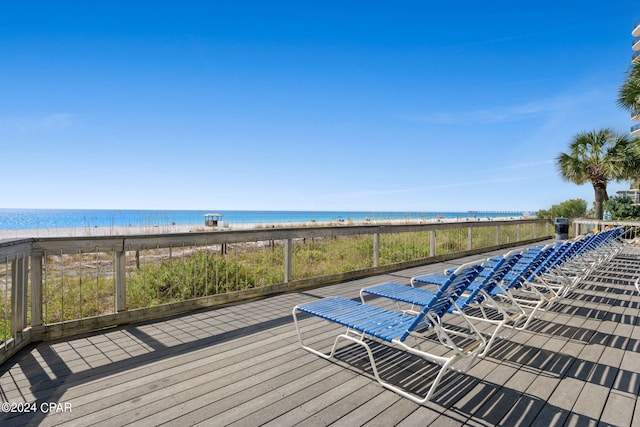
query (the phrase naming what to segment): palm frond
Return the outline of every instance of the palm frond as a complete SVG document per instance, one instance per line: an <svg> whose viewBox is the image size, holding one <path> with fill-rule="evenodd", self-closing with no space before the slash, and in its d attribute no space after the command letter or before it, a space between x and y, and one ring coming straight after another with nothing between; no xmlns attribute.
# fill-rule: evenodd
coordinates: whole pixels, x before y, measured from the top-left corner
<svg viewBox="0 0 640 427"><path fill-rule="evenodd" d="M618 91L617 105L624 109L634 113L640 112L640 64L635 64L630 67L624 80Z"/></svg>

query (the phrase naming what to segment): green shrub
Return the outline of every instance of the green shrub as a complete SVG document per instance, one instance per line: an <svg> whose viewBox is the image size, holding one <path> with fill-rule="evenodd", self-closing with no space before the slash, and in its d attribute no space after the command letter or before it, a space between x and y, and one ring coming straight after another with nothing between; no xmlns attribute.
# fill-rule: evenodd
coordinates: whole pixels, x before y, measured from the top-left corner
<svg viewBox="0 0 640 427"><path fill-rule="evenodd" d="M582 199L571 199L556 205L554 205L548 210L541 210L536 213L537 218L546 218L550 219L557 218L579 218L587 216L587 202Z"/></svg>
<svg viewBox="0 0 640 427"><path fill-rule="evenodd" d="M604 202L604 210L610 213L612 220L631 220L640 218L640 206L633 204L632 199L625 197L615 197L615 196Z"/></svg>

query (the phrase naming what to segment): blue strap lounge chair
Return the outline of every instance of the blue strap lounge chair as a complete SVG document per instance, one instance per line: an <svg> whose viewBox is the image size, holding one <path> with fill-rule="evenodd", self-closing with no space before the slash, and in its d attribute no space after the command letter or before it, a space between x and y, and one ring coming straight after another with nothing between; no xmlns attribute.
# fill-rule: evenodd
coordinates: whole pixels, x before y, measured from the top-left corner
<svg viewBox="0 0 640 427"><path fill-rule="evenodd" d="M592 271L590 265L577 265L572 260L585 250L585 242L582 238L577 240L566 241L558 246L548 258L548 259L529 275L525 284L526 289L544 296L548 301L560 299L581 280Z"/></svg>
<svg viewBox="0 0 640 427"><path fill-rule="evenodd" d="M478 273L478 268L469 267L449 283L438 289L419 313L415 316L339 297L332 297L296 306L293 310L293 319L302 349L329 360L334 357L338 343L343 339L360 345L366 349L375 379L383 386L419 404L425 403L432 397L444 374L449 370L464 372L470 368L486 344L484 337L477 330L474 336L464 336L464 342L440 327L440 319ZM438 373L424 396L418 396L381 378L368 339L389 344L440 366ZM345 327L346 331L337 336L328 354L311 347L304 343L298 313L305 313ZM436 343L437 352L426 350L426 343Z"/></svg>
<svg viewBox="0 0 640 427"><path fill-rule="evenodd" d="M504 256L489 258L483 265L482 269L475 279L449 309L448 313L460 315L464 317L465 322L479 321L493 326L484 349L478 356L484 358L497 337L506 338L516 329L519 319L526 314L516 303L507 308L504 304L491 304L486 307L481 304L491 298L490 294L496 286L519 260L523 254L517 251L512 251ZM361 289L361 298L364 303L366 295L372 295L410 304L411 308L402 311L405 313L416 314L417 307L421 307L428 302L433 295L433 291L425 288L389 283ZM439 280L441 275L421 276L421 280L411 283L428 283L433 278ZM479 315L468 314L464 311L468 308L479 308ZM507 336L499 335L505 328L509 328L510 332ZM490 309L492 313L487 313Z"/></svg>
<svg viewBox="0 0 640 427"><path fill-rule="evenodd" d="M600 233L579 237L570 241L566 241L557 248L551 256L528 277L524 287L547 301L549 307L556 301L567 296L570 291L583 279L590 274L601 264L608 261L611 252L616 253L618 244L616 237L619 233L618 228Z"/></svg>
<svg viewBox="0 0 640 427"><path fill-rule="evenodd" d="M555 249L557 249L557 245L551 244L542 247L538 246L526 249L520 258L491 290L487 292L490 297L485 304L485 306L499 310L503 306L513 307L517 307L517 310L525 314L517 319L519 323L509 326L516 330L521 330L526 329L532 319L536 317L540 309L546 302L540 295L529 291L525 289L525 284L533 272L550 260Z"/></svg>
<svg viewBox="0 0 640 427"><path fill-rule="evenodd" d="M438 274L428 275L434 277L433 281L428 283L434 286L429 289L420 288L424 299L430 300L435 293L441 288L450 284L456 279L459 283L465 282L467 286L465 290L465 294L474 290L478 281L484 277L486 268L480 261L473 261L460 265L459 267L452 269L449 273L444 275ZM411 287L393 282L387 283L365 288L360 291L361 300L364 304L363 292L366 293L376 294L376 291L384 293L386 288L390 292L395 292L399 296L395 300L403 301L407 298L412 299L411 294L414 284L413 279ZM414 310L407 310L416 314L418 313ZM462 294L457 300L462 299ZM402 294L408 294L403 298ZM385 296L383 293L378 296ZM425 306L420 303L420 307Z"/></svg>
<svg viewBox="0 0 640 427"><path fill-rule="evenodd" d="M591 263L585 263L584 256L590 257L590 252L599 246L594 243L592 235L575 241L565 241L549 247L545 254L541 256L534 269L524 272L516 285L511 287L508 292L513 300L527 312L526 321L518 329L526 329L532 320L539 318L558 301L566 296L571 289L591 271Z"/></svg>
<svg viewBox="0 0 640 427"><path fill-rule="evenodd" d="M526 294L533 295L534 303L520 302L524 306L529 305L534 311L543 312L547 311L558 301L568 296L571 291L587 276L597 269L603 263L608 261L619 249L622 243L619 239L622 229L613 229L598 233L579 237L570 241L566 241L557 248L552 255L533 272L524 283L522 287Z"/></svg>

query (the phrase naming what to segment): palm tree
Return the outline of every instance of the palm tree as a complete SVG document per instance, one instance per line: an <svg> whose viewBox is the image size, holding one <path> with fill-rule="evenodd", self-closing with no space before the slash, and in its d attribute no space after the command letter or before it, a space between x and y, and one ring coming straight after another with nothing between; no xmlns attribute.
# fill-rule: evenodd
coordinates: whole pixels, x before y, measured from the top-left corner
<svg viewBox="0 0 640 427"><path fill-rule="evenodd" d="M619 87L617 104L624 109L630 111L633 116L640 114L640 63L631 65L631 66L627 72L627 75L620 89ZM631 187L640 189L640 169L636 169L637 171L631 179ZM640 142L636 141L636 148L635 152L636 156L640 156Z"/></svg>
<svg viewBox="0 0 640 427"><path fill-rule="evenodd" d="M591 182L595 191L596 219L603 219L603 202L608 200L607 185L611 180L618 181L632 178L637 175L640 163L640 157L637 149L639 144L637 139L633 139L625 134L619 134L610 129L579 133L572 138L569 147L569 153L561 153L556 159L556 165L561 177L565 180L580 185Z"/></svg>
<svg viewBox="0 0 640 427"><path fill-rule="evenodd" d="M640 111L640 63L631 66L628 71L625 79L620 89L619 87L617 104L624 109L633 113L634 115Z"/></svg>

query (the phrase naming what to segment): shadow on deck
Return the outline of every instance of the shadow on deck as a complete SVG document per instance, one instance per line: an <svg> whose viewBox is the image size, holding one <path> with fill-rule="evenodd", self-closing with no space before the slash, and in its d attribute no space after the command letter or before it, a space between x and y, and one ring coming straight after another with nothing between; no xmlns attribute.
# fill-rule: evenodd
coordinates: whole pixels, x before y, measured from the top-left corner
<svg viewBox="0 0 640 427"><path fill-rule="evenodd" d="M300 349L290 313L294 305L333 294L356 299L360 287L391 280L408 284L410 276L443 270L452 263L432 265L302 292L285 294L222 308L199 311L154 322L125 326L61 341L42 342L26 348L0 368L0 398L4 403L0 419L3 426L46 425L196 425L343 425L348 426L370 424L385 425L629 425L640 420L637 404L640 358L639 297L632 283L640 274L640 250L630 246L620 257L628 256L616 267L616 260L588 279L541 320L535 321L529 329L497 344L486 358L480 361L466 374L448 373L432 401L421 406L380 387L371 374L369 363L361 347L347 344L340 349L337 362L329 362ZM427 389L437 372L432 365L414 356L380 344L373 344L382 378L418 394ZM329 339L334 328L309 318L305 322L319 340ZM24 408L21 402L35 403ZM458 259L460 264L472 258Z"/></svg>

